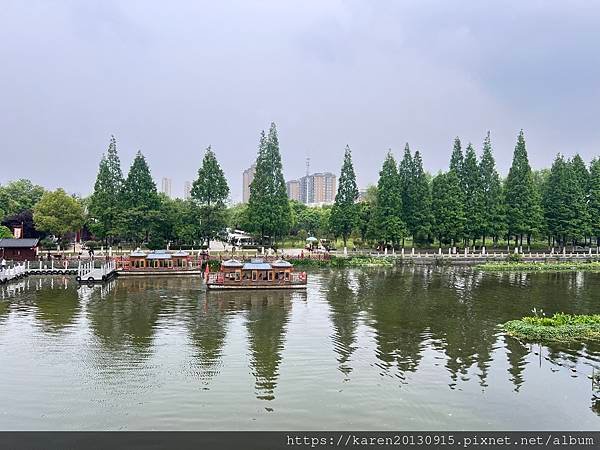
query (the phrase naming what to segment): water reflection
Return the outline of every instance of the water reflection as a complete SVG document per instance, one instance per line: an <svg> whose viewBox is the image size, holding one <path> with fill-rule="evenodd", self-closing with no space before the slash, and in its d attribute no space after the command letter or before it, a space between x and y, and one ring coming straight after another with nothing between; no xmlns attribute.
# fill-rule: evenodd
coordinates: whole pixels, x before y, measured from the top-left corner
<svg viewBox="0 0 600 450"><path fill-rule="evenodd" d="M133 349L141 355L148 354L151 348L157 322L162 304L162 300L158 292L147 288L147 283L137 280L126 279L123 283L116 281L112 288L112 295L104 295L102 290L92 288L91 296L86 306L86 311L90 326L94 334L108 350L118 350Z"/></svg>
<svg viewBox="0 0 600 450"><path fill-rule="evenodd" d="M237 399L251 398L271 411L283 397L299 410L311 410L313 403L332 393L374 398L384 406L397 407L397 389L402 389L408 410L414 405L405 399L414 398L433 403L436 395L469 409L473 391L501 402L510 397L515 404L542 391L545 383L553 383L571 398L578 398L577 413L599 412L599 402L588 383L590 374L600 366L600 342L542 346L523 343L504 335L498 324L530 313L531 309L580 313L598 312L598 274L532 273L485 274L467 268L405 266L381 269L325 270L312 273L308 292L286 291L242 291L206 292L197 277L153 277L123 278L104 285L79 286L69 277L31 278L0 287L0 345L5 351L35 341L41 347L25 348L40 371L39 359L77 365L66 377L83 392L107 391L105 402L116 408L144 393L150 398L168 388L164 403L179 389L183 403L207 401L224 389ZM9 352L0 352L0 366L14 365ZM0 382L18 382L17 370L13 379L0 370ZM342 397L327 397L334 405ZM44 379L53 374L51 364Z"/></svg>
<svg viewBox="0 0 600 450"><path fill-rule="evenodd" d="M197 302L197 308L194 309L188 326L191 339L195 349L194 358L197 363L198 377L206 383L207 385L211 378L218 374L229 323L230 316L227 312L226 307L222 302L212 301L205 298Z"/></svg>

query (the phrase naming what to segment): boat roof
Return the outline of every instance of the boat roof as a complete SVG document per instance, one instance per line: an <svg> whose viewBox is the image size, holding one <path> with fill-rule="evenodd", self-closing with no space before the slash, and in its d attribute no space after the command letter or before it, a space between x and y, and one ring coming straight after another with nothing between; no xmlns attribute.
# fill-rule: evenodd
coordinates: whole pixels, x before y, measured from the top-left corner
<svg viewBox="0 0 600 450"><path fill-rule="evenodd" d="M244 270L269 270L272 268L270 264L265 262L261 259L252 259L251 261L244 264L243 267Z"/></svg>
<svg viewBox="0 0 600 450"><path fill-rule="evenodd" d="M274 267L282 268L284 267L288 268L293 266L290 262L283 260L277 260L270 264Z"/></svg>
<svg viewBox="0 0 600 450"><path fill-rule="evenodd" d="M134 250L136 251L132 251L130 254L131 257L145 257L146 255L146 253L140 250Z"/></svg>
<svg viewBox="0 0 600 450"><path fill-rule="evenodd" d="M181 251L180 249L180 251L176 251L172 256L177 257L185 257L189 256L189 253L185 251Z"/></svg>
<svg viewBox="0 0 600 450"><path fill-rule="evenodd" d="M156 251L158 252L153 252L148 254L147 257L147 259L171 259L171 254L167 253L163 251Z"/></svg>
<svg viewBox="0 0 600 450"><path fill-rule="evenodd" d="M241 267L244 265L239 261L234 259L230 259L222 262L222 266L227 267Z"/></svg>

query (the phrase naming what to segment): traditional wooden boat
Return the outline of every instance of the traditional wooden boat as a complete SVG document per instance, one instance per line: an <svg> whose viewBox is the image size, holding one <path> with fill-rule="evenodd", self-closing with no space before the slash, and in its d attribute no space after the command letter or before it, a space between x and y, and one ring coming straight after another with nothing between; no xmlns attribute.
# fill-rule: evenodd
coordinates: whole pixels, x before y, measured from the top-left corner
<svg viewBox="0 0 600 450"><path fill-rule="evenodd" d="M219 272L211 272L207 270L205 273L205 281L208 289L287 289L306 288L307 282L307 276L305 272L295 272L291 263L284 260L278 260L270 263L260 259L254 259L249 262L243 263L233 259L222 262Z"/></svg>

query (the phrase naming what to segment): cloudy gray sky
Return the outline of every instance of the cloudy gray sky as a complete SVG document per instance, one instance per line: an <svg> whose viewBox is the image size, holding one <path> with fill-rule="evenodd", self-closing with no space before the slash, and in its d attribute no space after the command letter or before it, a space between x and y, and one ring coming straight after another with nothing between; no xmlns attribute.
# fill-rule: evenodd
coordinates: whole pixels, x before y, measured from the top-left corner
<svg viewBox="0 0 600 450"><path fill-rule="evenodd" d="M399 156L406 141L423 153L426 168L433 172L446 167L454 136L474 143L479 150L486 131L490 129L498 165L503 174L508 168L518 129L524 128L533 167L549 166L556 152L579 153L587 160L600 153L600 59L600 3L588 1L557 1L449 2L444 0L388 1L155 1L105 0L41 1L1 0L0 5L0 166L0 183L25 176L50 188L61 186L85 196L91 191L101 153L107 149L110 134L115 134L125 171L139 148L147 157L156 180L172 177L174 194L182 194L184 181L193 179L206 146L212 144L230 182L233 201L241 198L241 173L255 158L259 132L274 120L278 126L286 179L302 176L307 155L314 171L339 171L345 144L351 145L360 187L376 181L378 169L389 147Z"/></svg>

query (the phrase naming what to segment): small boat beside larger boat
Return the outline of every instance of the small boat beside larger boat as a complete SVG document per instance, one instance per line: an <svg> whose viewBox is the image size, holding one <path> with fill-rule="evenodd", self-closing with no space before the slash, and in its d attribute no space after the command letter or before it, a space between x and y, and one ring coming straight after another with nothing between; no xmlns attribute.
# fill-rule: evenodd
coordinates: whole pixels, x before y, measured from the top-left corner
<svg viewBox="0 0 600 450"><path fill-rule="evenodd" d="M260 259L254 259L249 262L244 263L231 259L222 263L218 272L210 272L207 265L207 270L205 273L205 281L208 289L283 289L306 288L307 282L307 276L305 272L295 272L293 266L290 262L283 260L278 260L270 263Z"/></svg>

